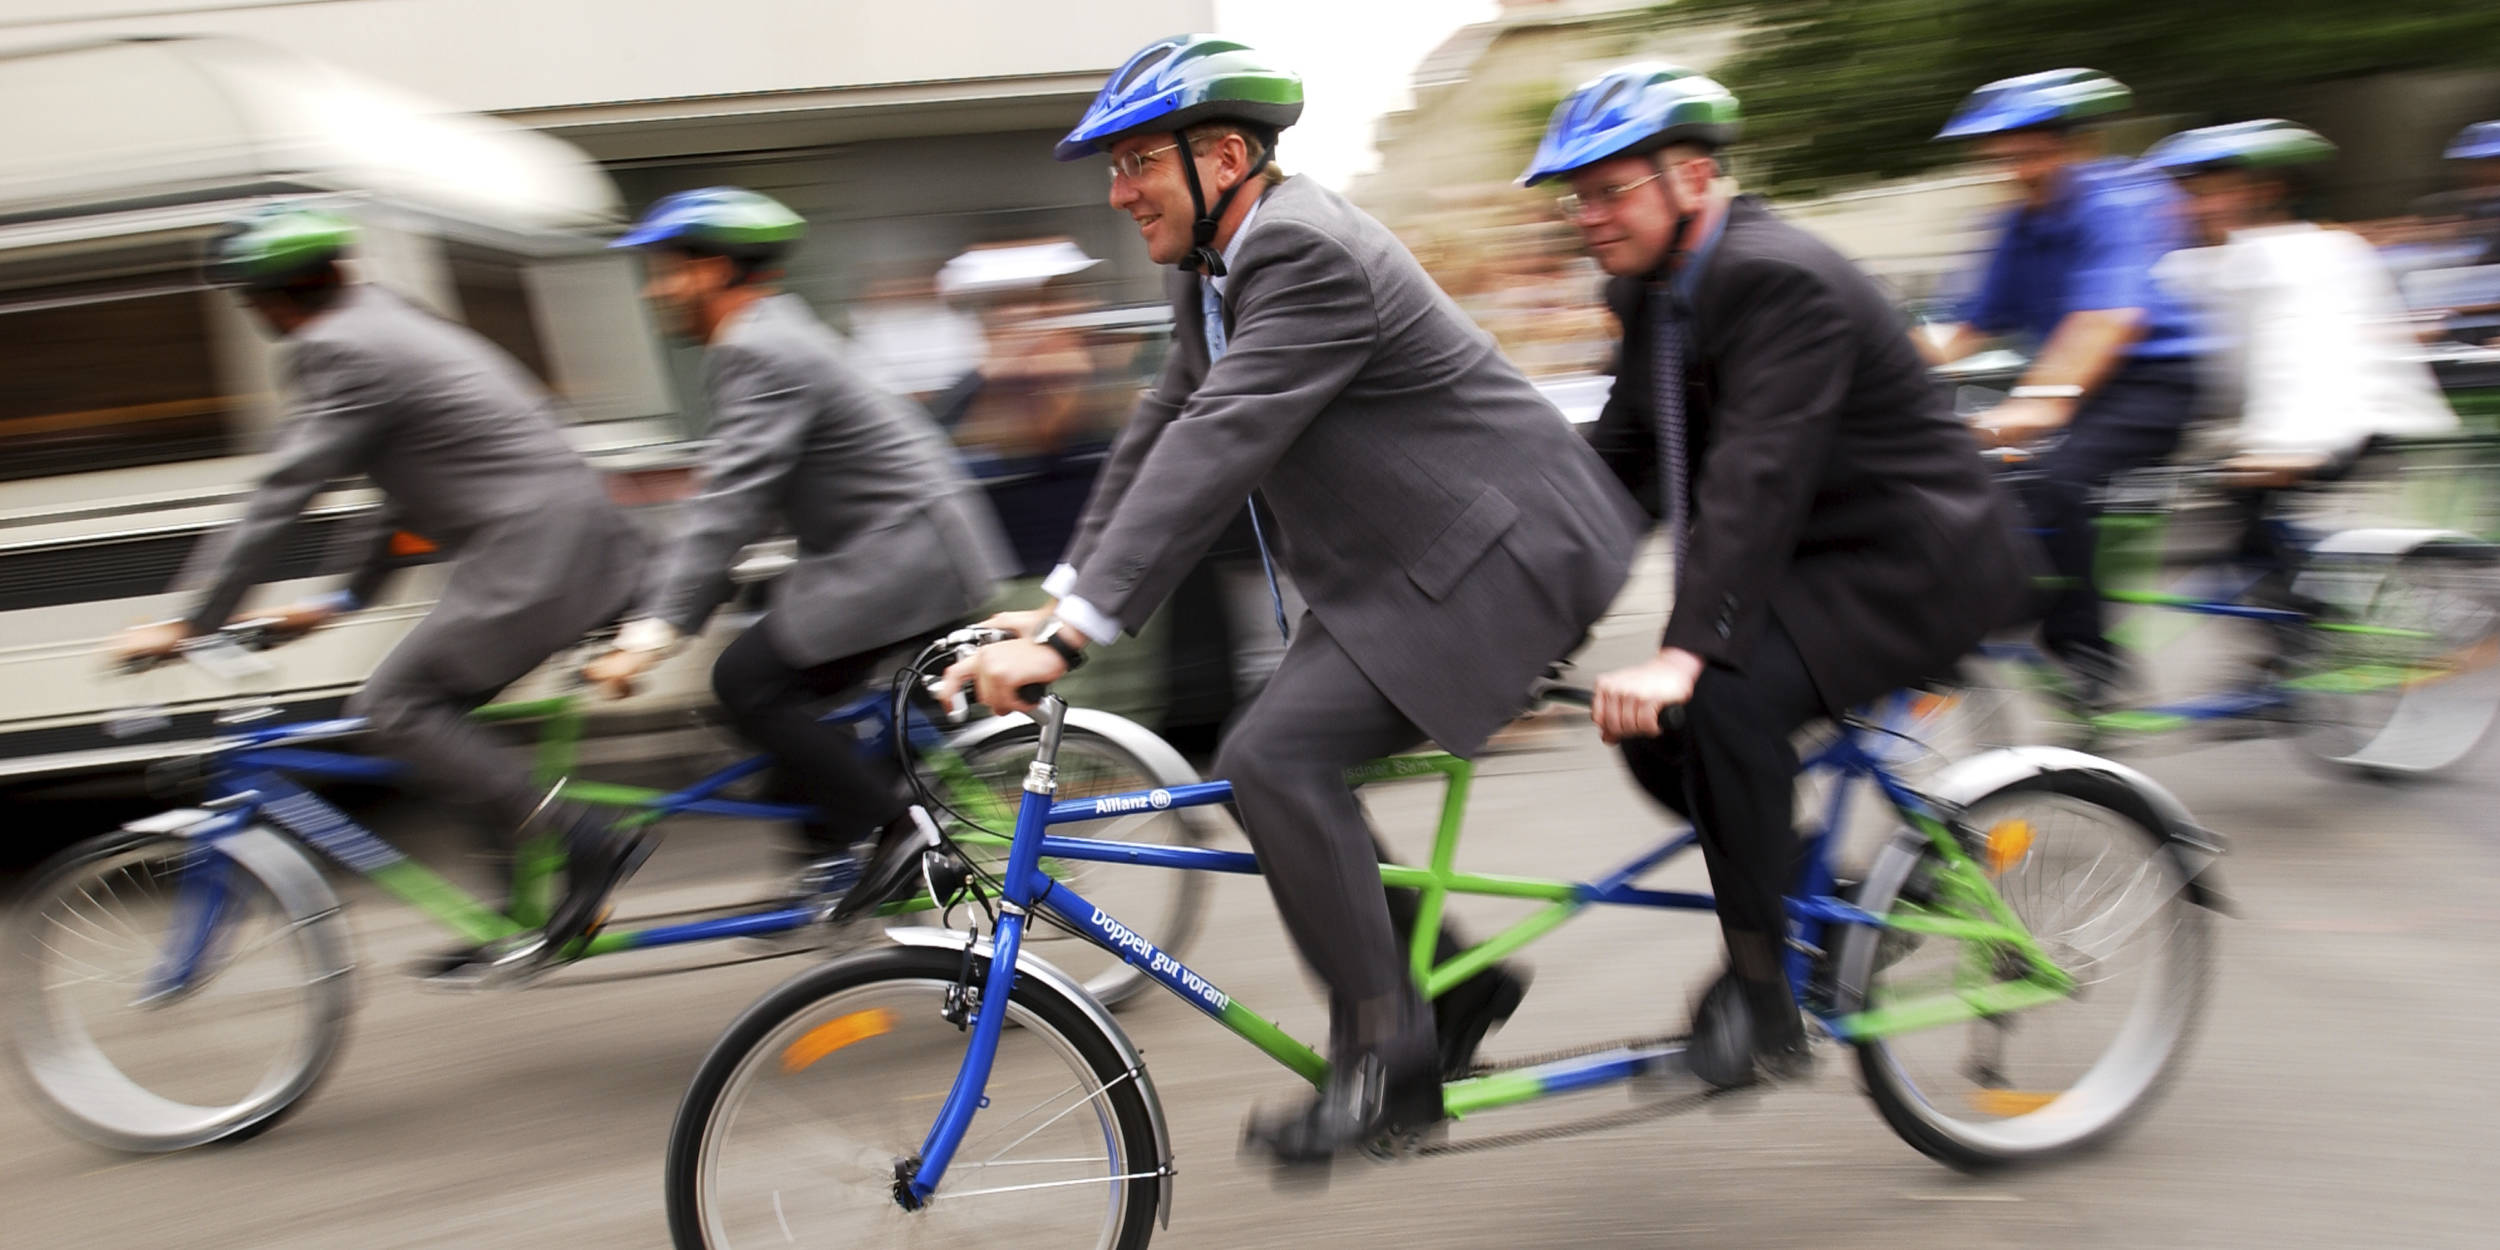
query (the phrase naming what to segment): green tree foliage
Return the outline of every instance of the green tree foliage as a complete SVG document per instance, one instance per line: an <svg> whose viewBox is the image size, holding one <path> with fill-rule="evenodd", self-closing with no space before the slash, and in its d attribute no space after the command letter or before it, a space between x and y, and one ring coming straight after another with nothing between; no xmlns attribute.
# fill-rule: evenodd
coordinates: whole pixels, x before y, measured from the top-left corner
<svg viewBox="0 0 2500 1250"><path fill-rule="evenodd" d="M1740 18L1757 27L1745 50L1716 74L1744 100L1748 129L1744 164L1749 178L1787 192L1824 191L1847 181L1908 174L1959 158L1955 146L1930 139L1970 89L1996 78L2064 66L2089 66L2117 76L2134 90L2139 111L2213 121L2274 114L2289 90L2333 80L2395 71L2500 64L2500 4L2490 0L1919 0L1686 0L1683 17Z"/></svg>

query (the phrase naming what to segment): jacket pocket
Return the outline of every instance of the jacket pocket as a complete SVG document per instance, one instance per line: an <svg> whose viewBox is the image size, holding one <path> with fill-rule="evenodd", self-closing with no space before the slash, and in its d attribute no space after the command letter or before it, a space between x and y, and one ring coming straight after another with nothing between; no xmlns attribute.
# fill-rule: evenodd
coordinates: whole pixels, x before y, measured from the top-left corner
<svg viewBox="0 0 2500 1250"><path fill-rule="evenodd" d="M1407 567L1408 576L1430 599L1442 600L1520 516L1518 507L1497 489L1488 486L1452 520Z"/></svg>

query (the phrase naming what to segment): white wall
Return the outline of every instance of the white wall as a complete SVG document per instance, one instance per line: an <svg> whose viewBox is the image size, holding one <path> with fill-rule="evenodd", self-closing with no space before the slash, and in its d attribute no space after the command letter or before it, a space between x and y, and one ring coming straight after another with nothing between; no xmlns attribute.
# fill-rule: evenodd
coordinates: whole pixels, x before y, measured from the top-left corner
<svg viewBox="0 0 2500 1250"><path fill-rule="evenodd" d="M109 35L216 33L250 36L411 88L468 111L495 111L681 97L1101 71L1154 37L1213 27L1212 0L905 0L899 3L839 0L261 0L0 0L0 47Z"/></svg>

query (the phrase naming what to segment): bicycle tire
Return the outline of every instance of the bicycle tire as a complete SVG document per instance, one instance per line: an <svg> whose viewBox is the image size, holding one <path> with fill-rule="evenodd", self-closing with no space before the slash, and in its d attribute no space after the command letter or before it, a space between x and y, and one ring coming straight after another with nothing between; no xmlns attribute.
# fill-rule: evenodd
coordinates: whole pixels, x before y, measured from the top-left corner
<svg viewBox="0 0 2500 1250"><path fill-rule="evenodd" d="M70 1132L107 1148L132 1153L158 1153L250 1138L273 1127L299 1107L328 1071L343 1043L351 1002L349 939L335 903L303 899L299 883L282 880L252 858L224 855L212 846L172 835L116 833L82 843L58 855L35 874L16 911L11 929L16 973L10 1012L17 1072L46 1114ZM222 914L211 945L212 970L181 993L152 1006L136 999L126 1006L145 1015L143 1028L96 1031L75 1005L70 989L97 983L118 998L117 983L143 985L163 946L148 938L160 919L172 926L166 881L205 853L218 853L241 907ZM292 956L302 979L277 986L301 1001L281 1060L258 1074L240 1098L190 1102L234 1065L180 1025L199 1023L201 1003L234 984L243 958L280 942ZM241 950L255 908L276 926L270 937ZM119 947L142 958L135 973L118 978L106 963ZM53 980L50 964L63 961L87 967L93 974L68 984ZM73 923L62 911L73 892L96 911ZM129 914L107 921L105 898Z"/></svg>
<svg viewBox="0 0 2500 1250"><path fill-rule="evenodd" d="M926 1024L938 1020L934 1009L961 972L961 954L947 949L897 946L847 957L806 971L764 995L737 1018L707 1054L683 1098L672 1126L664 1171L666 1207L673 1244L683 1250L738 1250L723 1228L732 1202L712 1199L712 1177L750 1080L778 1049L785 1074L792 1057L788 1046L775 1041L813 1013L857 1001L928 996L924 1011L896 1013L896 1019ZM1119 1250L1143 1250L1151 1237L1166 1182L1142 1080L1114 1040L1068 997L1030 977L1019 977L1010 1000L1011 1023L1000 1039L1002 1066L1013 1048L1053 1047L1082 1067L1093 1084L1071 1107L1100 1101L1120 1150L1106 1183L1120 1187L1107 1205L1113 1222L1096 1244ZM939 1104L937 1097L909 1095L884 1067L894 1056L856 1051L878 1088L913 1106L895 1122L918 1127L885 1144L897 1159L916 1153ZM858 1217L884 1219L907 1221L949 1208L950 1191L943 1185L920 1212L904 1212L891 1196L863 1183ZM938 1091L951 1081L963 1048L897 1045L903 1058L940 1061ZM830 1163L807 1160L806 1198L819 1198L833 1186ZM797 1239L777 1190L770 1203L783 1243ZM843 1116L863 1121L875 1114L857 1097L842 1100ZM1016 1217L1012 1235L1019 1244L1032 1244L1037 1221ZM811 1064L849 1062L852 1056L835 1053L807 1061ZM802 1100L784 1096L757 1105L786 1109ZM810 1131L811 1145L829 1133ZM813 1027L798 1036L802 1042L819 1030ZM959 1036L940 1027L937 1036Z"/></svg>
<svg viewBox="0 0 2500 1250"><path fill-rule="evenodd" d="M1923 1088L1901 1053L1907 1042L1941 1032L1931 1030L1860 1042L1854 1047L1865 1089L1885 1122L1912 1147L1953 1167L1973 1171L2051 1160L2103 1144L2137 1122L2171 1083L2200 1023L2209 988L2212 941L2208 913L2189 888L2189 875L2146 800L2120 781L2103 773L2071 768L2041 772L1998 787L1965 806L1973 822L1998 821L2011 811L2040 812L2047 801L2099 811L2133 843L2154 885L2148 896L2171 927L2157 949L2158 967L2107 1050L2095 1053L2073 1086L2045 1095L2006 1087L2003 1075L1975 1078L1971 1099L1985 1118L1969 1120L1949 1113ZM1840 951L1834 1006L1844 1016L1876 1001L1885 976L1922 943L1960 944L1941 938L1914 938L1886 929L1855 927ZM1860 891L1861 906L1885 915L1935 859L1932 849L1885 857ZM2026 914L2025 921L2066 967L2087 979L2114 961L2087 962L2079 941L2070 944ZM2087 998L2081 993L2058 1002L1963 1027L1995 1030L1999 1044L2013 1027ZM2007 878L2041 853L2025 833L2025 861L2005 870ZM2022 890L2004 890L2019 916L2025 912ZM2118 902L2134 892L2136 878L2129 878ZM2100 868L2097 860L2083 884L2090 885Z"/></svg>
<svg viewBox="0 0 2500 1250"><path fill-rule="evenodd" d="M2462 661L2460 675L2427 681L2406 679L2392 693L2382 688L2307 693L2299 696L2306 710L2294 740L2306 756L2334 770L2375 780L2397 781L2434 775L2465 760L2483 743L2500 717L2500 602L2500 564L2480 547L2445 549L2433 545L2396 561L2374 583L2358 622L2362 626L2425 630L2435 637L2419 642L2364 634L2330 633L2331 646L2308 665L2310 681L2332 681L2338 674L2385 669L2426 669Z"/></svg>

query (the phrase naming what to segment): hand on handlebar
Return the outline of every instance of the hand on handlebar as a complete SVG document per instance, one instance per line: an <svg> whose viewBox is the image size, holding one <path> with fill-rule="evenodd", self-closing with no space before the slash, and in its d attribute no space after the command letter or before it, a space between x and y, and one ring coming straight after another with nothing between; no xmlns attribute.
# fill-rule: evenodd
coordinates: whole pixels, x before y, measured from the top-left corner
<svg viewBox="0 0 2500 1250"><path fill-rule="evenodd" d="M997 712L1033 712L1043 690L1066 674L1068 666L1052 648L1017 637L989 643L961 656L947 668L932 692L942 704L951 702L968 689L974 698Z"/></svg>
<svg viewBox="0 0 2500 1250"><path fill-rule="evenodd" d="M980 623L976 628L1002 630L1018 638L1029 639L1039 632L1052 616L1050 608L1004 611L995 614Z"/></svg>
<svg viewBox="0 0 2500 1250"><path fill-rule="evenodd" d="M169 621L127 628L116 637L108 651L116 664L124 668L139 669L173 657L194 634L186 622Z"/></svg>
<svg viewBox="0 0 2500 1250"><path fill-rule="evenodd" d="M655 650L630 651L621 649L610 649L584 665L580 673L585 681L598 688L611 699L624 699L635 693L635 681L660 661L662 653Z"/></svg>
<svg viewBox="0 0 2500 1250"><path fill-rule="evenodd" d="M1690 699L1704 663L1698 656L1678 648L1666 648L1646 663L1600 676L1591 706L1592 719L1609 745L1627 738L1660 736L1663 721L1679 712Z"/></svg>
<svg viewBox="0 0 2500 1250"><path fill-rule="evenodd" d="M1979 416L1971 425L1985 447L2018 447L2034 442L2064 428L2072 417L2072 408L2066 400L2026 399L2008 399Z"/></svg>

